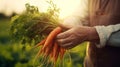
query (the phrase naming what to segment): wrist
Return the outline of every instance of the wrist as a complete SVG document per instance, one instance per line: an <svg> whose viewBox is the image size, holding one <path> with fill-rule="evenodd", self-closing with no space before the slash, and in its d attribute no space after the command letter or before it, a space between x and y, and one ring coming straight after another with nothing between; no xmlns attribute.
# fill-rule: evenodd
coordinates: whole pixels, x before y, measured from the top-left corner
<svg viewBox="0 0 120 67"><path fill-rule="evenodd" d="M100 41L99 36L95 28L94 27L90 27L90 29L88 31L88 41L95 42L99 43L99 39Z"/></svg>

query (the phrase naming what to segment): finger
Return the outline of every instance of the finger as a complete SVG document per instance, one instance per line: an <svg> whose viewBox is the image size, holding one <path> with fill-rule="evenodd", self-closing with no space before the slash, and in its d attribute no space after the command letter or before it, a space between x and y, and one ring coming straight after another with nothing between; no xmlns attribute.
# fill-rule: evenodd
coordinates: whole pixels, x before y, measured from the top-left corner
<svg viewBox="0 0 120 67"><path fill-rule="evenodd" d="M62 33L58 34L56 38L59 39L61 39L69 37L71 34L70 30L68 30Z"/></svg>
<svg viewBox="0 0 120 67"><path fill-rule="evenodd" d="M72 45L74 43L70 42L62 45L59 45L64 48L69 49Z"/></svg>
<svg viewBox="0 0 120 67"><path fill-rule="evenodd" d="M67 30L71 28L70 26L63 24L59 24L59 25L63 30Z"/></svg>
<svg viewBox="0 0 120 67"><path fill-rule="evenodd" d="M62 48L63 47L67 49L70 49L75 47L76 46L78 45L72 42L69 43L63 44Z"/></svg>
<svg viewBox="0 0 120 67"><path fill-rule="evenodd" d="M62 45L63 44L68 43L74 40L74 37L73 39L72 35L68 37L63 39L59 39L57 40L58 44Z"/></svg>

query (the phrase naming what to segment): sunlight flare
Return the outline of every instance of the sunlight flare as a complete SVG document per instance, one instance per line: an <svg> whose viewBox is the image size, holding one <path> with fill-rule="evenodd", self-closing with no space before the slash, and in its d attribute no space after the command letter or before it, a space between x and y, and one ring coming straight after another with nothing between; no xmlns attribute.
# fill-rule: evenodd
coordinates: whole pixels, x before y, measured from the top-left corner
<svg viewBox="0 0 120 67"><path fill-rule="evenodd" d="M49 5L47 4L49 3L45 2L50 0L0 0L0 13L6 13L4 14L8 16L11 15L13 13L17 13L18 14L24 11L25 9L25 5L26 3L30 3L30 4L38 7L40 11L46 11ZM56 7L60 8L60 18L64 18L71 15L76 15L83 16L85 13L84 9L85 11L85 4L84 2L83 4L84 0L51 0L58 6Z"/></svg>

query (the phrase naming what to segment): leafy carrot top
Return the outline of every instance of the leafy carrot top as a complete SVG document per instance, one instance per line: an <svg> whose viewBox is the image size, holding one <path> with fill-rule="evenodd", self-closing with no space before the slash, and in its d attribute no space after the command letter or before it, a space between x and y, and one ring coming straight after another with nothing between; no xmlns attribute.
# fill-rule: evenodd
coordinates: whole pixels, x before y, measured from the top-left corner
<svg viewBox="0 0 120 67"><path fill-rule="evenodd" d="M36 6L32 6L28 4L24 5L26 6L26 10L23 13L19 15L14 15L16 16L12 17L11 22L10 35L11 33L13 40L11 41L17 41L23 44L29 43L27 44L35 43L33 44L37 44L39 42L49 34L54 28L58 26L59 22L58 24L59 18L59 9L55 6L57 5L53 4L51 1L49 2L50 6L47 11L48 12L40 12Z"/></svg>

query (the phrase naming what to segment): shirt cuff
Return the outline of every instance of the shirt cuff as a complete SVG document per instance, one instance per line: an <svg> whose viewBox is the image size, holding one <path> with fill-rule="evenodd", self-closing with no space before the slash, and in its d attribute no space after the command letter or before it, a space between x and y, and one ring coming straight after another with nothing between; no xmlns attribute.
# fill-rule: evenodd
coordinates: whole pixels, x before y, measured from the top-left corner
<svg viewBox="0 0 120 67"><path fill-rule="evenodd" d="M116 24L116 25L102 26L95 26L95 27L100 39L100 43L96 45L98 48L101 48L105 46L107 41L112 33L117 31L120 30L120 24Z"/></svg>

